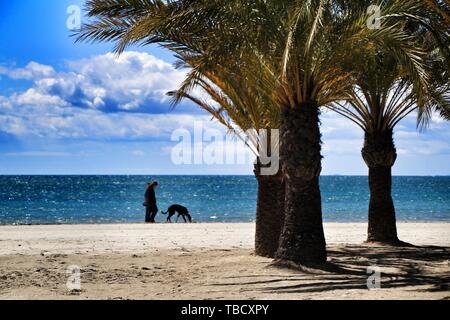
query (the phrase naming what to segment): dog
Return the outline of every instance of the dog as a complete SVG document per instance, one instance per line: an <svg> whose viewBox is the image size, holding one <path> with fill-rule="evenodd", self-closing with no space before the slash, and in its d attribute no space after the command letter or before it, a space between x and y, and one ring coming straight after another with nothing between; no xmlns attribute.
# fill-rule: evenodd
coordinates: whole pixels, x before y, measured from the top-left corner
<svg viewBox="0 0 450 320"><path fill-rule="evenodd" d="M186 224L189 220L190 224L192 222L192 218L187 208L183 206L176 204L174 204L168 208L167 212L165 212L161 211L161 213L165 215L168 214L167 222L172 223L171 219L174 215L178 213L178 216L176 222L178 222L179 218L182 217Z"/></svg>

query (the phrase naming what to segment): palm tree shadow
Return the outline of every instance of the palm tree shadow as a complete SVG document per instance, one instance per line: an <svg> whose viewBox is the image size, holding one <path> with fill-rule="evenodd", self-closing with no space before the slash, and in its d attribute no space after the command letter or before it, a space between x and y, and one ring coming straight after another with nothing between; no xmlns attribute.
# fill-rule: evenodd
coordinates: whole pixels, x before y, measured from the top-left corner
<svg viewBox="0 0 450 320"><path fill-rule="evenodd" d="M400 288L415 287L414 290L424 292L445 292L450 290L450 247L441 247L429 246L425 247L407 246L380 246L373 244L363 244L363 245L329 248L328 253L329 258L326 264L318 266L300 266L293 264L276 262L269 265L269 269L275 271L269 277L257 276L261 279L251 279L246 282L241 278L235 276L232 282L223 284L214 284L220 286L239 286L246 285L245 291L256 291L268 293L301 293L324 292L337 290L368 289L368 279L373 273L376 267L381 273L381 288Z"/></svg>

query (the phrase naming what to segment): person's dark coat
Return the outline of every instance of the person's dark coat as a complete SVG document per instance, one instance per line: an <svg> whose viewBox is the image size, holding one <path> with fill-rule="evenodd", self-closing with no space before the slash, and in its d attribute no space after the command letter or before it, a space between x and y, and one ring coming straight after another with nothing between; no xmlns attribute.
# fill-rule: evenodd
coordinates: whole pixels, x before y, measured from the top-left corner
<svg viewBox="0 0 450 320"><path fill-rule="evenodd" d="M146 206L148 206L156 204L156 200L155 191L153 188L147 188L146 192L145 193L145 202Z"/></svg>
<svg viewBox="0 0 450 320"><path fill-rule="evenodd" d="M145 193L145 200L144 205L146 208L146 213L145 222L150 223L155 223L155 218L158 212L157 202L156 200L155 191L153 187L148 187Z"/></svg>

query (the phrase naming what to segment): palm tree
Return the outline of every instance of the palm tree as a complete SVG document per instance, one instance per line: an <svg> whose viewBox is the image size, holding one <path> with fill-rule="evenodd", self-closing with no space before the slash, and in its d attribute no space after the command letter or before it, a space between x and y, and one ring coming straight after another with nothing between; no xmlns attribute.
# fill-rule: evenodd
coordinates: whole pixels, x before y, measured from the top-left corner
<svg viewBox="0 0 450 320"><path fill-rule="evenodd" d="M261 145L253 131L268 130L279 127L279 114L271 102L261 94L251 90L252 84L242 76L243 68L237 73L232 71L229 62L226 68L218 64L202 70L201 77L197 78L195 85L203 89L215 105L182 90L170 92L176 104L185 98L190 100L209 113L230 131L246 141L257 157L254 171L258 184L256 220L255 251L259 256L274 257L278 246L284 215L284 184L279 173L275 175L261 175L262 166L267 165L261 163L258 149ZM86 5L88 16L95 17L96 21L84 25L82 29L76 33L77 41L112 41L116 43L115 51L120 54L129 44L139 42L146 44L157 43L172 51L180 61L177 65L197 70L199 56L206 54L210 48L208 44L200 42L201 32L191 32L178 28L179 32L174 32L174 26L170 24L172 18L190 8L189 1L176 1L167 3L162 1L104 0L90 0ZM276 142L269 139L266 152L270 152L273 148L278 149Z"/></svg>
<svg viewBox="0 0 450 320"><path fill-rule="evenodd" d="M281 112L280 156L283 169L283 177L286 184L285 213L285 223L277 256L279 260L304 264L315 263L322 263L326 261L326 245L323 229L319 178L321 170L321 136L319 124L320 108L341 100L348 99L354 84L353 70L345 67L362 48L370 48L375 41L392 47L396 55L417 69L413 51L408 47L407 38L401 38L397 25L393 24L388 27L373 31L366 28L367 14L367 5L349 4L345 1L257 1L248 6L251 10L234 10L234 21L247 21L239 25L239 43L221 43L234 54L226 53L234 57L243 57L258 61L269 71L264 73L263 84L257 87L271 97ZM199 71L208 68L211 59L207 59L191 72L181 90L187 91L195 84ZM391 13L409 9L407 5L401 6L397 2L390 6ZM216 50L213 58L220 61L222 55Z"/></svg>
<svg viewBox="0 0 450 320"><path fill-rule="evenodd" d="M416 61L413 67L403 60L399 60L387 46L372 47L359 56L355 56L351 68L360 70L354 74L356 84L349 93L350 98L347 103L334 103L328 107L354 122L365 132L365 138L362 156L369 169L369 181L370 195L367 242L379 242L389 244L403 244L398 240L394 203L391 195L392 183L392 168L397 158L393 135L395 127L399 122L413 112L418 111L419 126L426 125L433 111L440 111L443 117L449 118L449 99L448 62L445 58L448 54L448 47L439 47L441 32L446 30L436 26L426 29L419 22L424 22L423 18L428 15L428 21L434 21L430 17L438 18L424 6L418 5L407 14L409 19L397 20L403 15L385 13L386 20L395 18L397 24L402 25L403 31L397 35L408 39L410 49L414 54ZM430 35L431 28L438 37L437 39Z"/></svg>
<svg viewBox="0 0 450 320"><path fill-rule="evenodd" d="M220 66L248 81L260 95L270 98L281 115L280 157L283 177L286 184L285 222L277 258L298 263L321 263L326 261L326 247L323 229L319 178L321 170L321 136L319 124L320 107L347 99L349 90L353 87L354 76L345 67L356 51L371 45L371 40L379 40L397 49L395 54L414 65L414 55L403 38L395 36L397 32L395 25L375 31L366 28L366 7L354 6L344 1L318 0L290 1L261 0L248 3L221 0L211 1L173 1L166 3L162 1L120 0L91 1L90 16L98 16L98 21L83 28L79 39L86 39L117 41L117 52L122 51L127 45L137 43L159 43L170 49L195 55L197 61L179 91L181 97L195 87L207 72ZM250 70L259 64L256 70L264 71L254 73ZM255 81L259 75L262 81Z"/></svg>
<svg viewBox="0 0 450 320"><path fill-rule="evenodd" d="M319 178L321 170L321 136L319 126L319 108L333 101L342 99L350 84L351 78L341 62L348 58L348 51L339 50L341 46L350 47L350 40L356 42L360 30L343 25L351 23L347 20L336 21L335 9L330 1L257 1L244 5L239 1L227 1L221 5L214 1L211 5L206 4L204 8L197 8L193 17L189 9L185 15L179 13L176 18L179 22L172 22L170 30L181 32L183 23L201 20L201 16L220 16L220 20L207 25L201 31L211 37L211 29L219 28L218 36L208 41L216 44L206 54L202 54L192 70L179 90L186 96L211 67L218 64L236 71L244 68L243 77L250 79L255 89L272 99L281 117L280 157L286 189L285 204L285 222L277 258L302 263L321 263L326 261L326 247L323 229ZM259 64L258 72L246 71ZM338 30L344 32L342 37L334 36ZM210 14L217 8L223 11L219 14ZM254 81L259 76L261 81Z"/></svg>
<svg viewBox="0 0 450 320"><path fill-rule="evenodd" d="M261 50L258 55L274 77L269 78L267 87L276 90L274 98L281 111L281 140L280 153L284 179L286 184L285 215L285 223L277 256L280 261L290 261L301 264L322 263L326 261L326 246L322 221L321 198L319 183L321 168L321 157L320 108L341 100L351 99L348 94L355 85L354 70L347 67L358 53L371 47L376 43L391 47L396 57L408 64L414 72L420 72L420 64L416 63L413 49L408 46L409 39L404 37L399 25L393 23L378 30L372 30L366 27L367 16L367 6L341 1L316 1L295 1L286 6L265 1L273 6L261 12L272 12L270 16L273 21L264 25L265 31L260 40L256 35L255 40L262 44L257 43L252 46ZM404 11L409 12L410 7L395 2L388 7L391 13ZM270 43L266 50L264 43Z"/></svg>

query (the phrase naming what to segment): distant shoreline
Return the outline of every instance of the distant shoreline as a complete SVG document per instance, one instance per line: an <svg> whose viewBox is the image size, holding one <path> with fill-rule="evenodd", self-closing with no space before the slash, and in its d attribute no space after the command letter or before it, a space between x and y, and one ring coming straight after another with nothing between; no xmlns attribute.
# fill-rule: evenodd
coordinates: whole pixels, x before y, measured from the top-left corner
<svg viewBox="0 0 450 320"><path fill-rule="evenodd" d="M254 174L0 174L0 177L12 177L16 176L21 177L28 177L26 176L35 177L254 177ZM392 175L392 177L413 177L411 178L419 177L423 178L430 177L428 178L439 177L450 177L450 174L445 174L441 175ZM321 175L321 177L368 177L368 175L355 175L333 174L327 174L325 175Z"/></svg>
<svg viewBox="0 0 450 320"><path fill-rule="evenodd" d="M0 224L0 228L5 227L22 227L45 226L104 226L131 225L129 226L138 225L150 225L143 222L122 222L100 223L95 223L55 223L21 224ZM450 220L397 220L397 223L406 224L450 224ZM229 225L252 224L256 223L254 221L244 222L246 221L238 222L213 222L215 221L207 222L195 222L195 221L191 224L199 225L219 225L224 224ZM324 223L341 224L367 224L367 221L337 221L325 220ZM190 224L180 223L174 223L170 224L165 222L157 222L156 225L190 225Z"/></svg>

